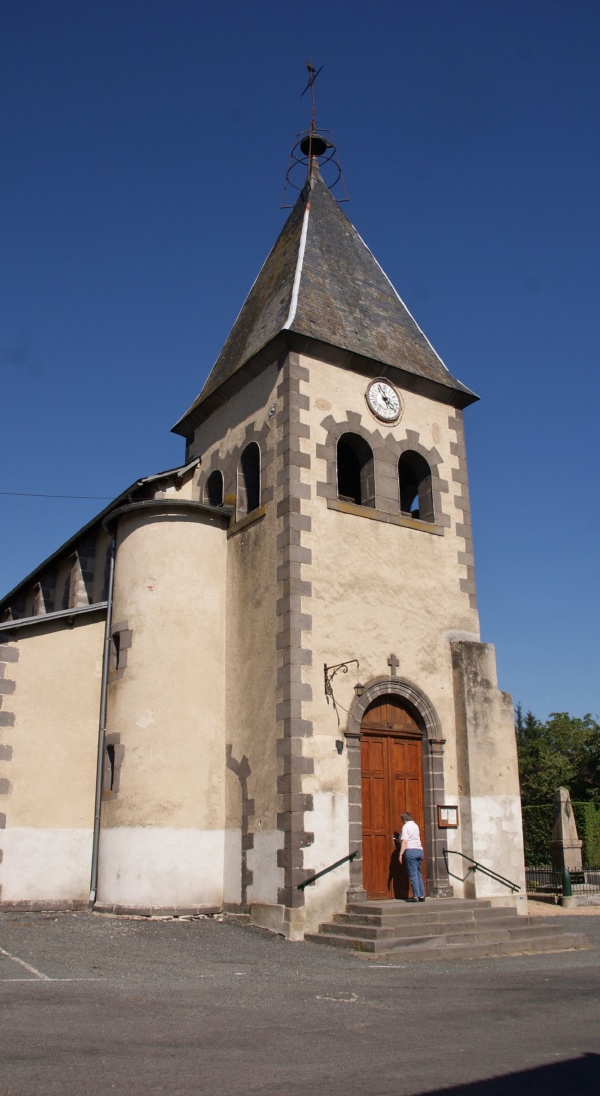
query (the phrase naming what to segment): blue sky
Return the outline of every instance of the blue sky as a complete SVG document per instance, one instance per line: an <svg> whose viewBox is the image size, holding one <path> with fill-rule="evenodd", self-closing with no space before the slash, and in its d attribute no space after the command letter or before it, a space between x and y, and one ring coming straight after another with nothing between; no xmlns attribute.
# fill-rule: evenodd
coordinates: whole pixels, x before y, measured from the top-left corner
<svg viewBox="0 0 600 1096"><path fill-rule="evenodd" d="M317 82L319 124L333 129L351 201L344 208L449 368L482 397L466 414L482 639L496 644L500 686L542 718L554 710L599 716L598 479L599 342L598 337L600 151L600 5L594 0L405 0L244 4L227 0L217 6L182 0L103 0L99 2L19 0L0 15L0 64L3 170L1 185L0 400L2 440L0 491L112 497L137 478L182 463L184 442L169 429L196 396L284 219L280 201L293 136L309 123L304 60L325 66ZM0 593L5 593L104 505L102 501L36 498L0 494Z"/></svg>

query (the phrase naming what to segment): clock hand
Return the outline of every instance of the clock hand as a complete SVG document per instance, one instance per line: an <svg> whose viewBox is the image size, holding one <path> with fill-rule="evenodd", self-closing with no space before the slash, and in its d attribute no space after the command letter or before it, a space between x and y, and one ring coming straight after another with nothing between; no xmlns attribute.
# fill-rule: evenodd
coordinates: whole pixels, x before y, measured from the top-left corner
<svg viewBox="0 0 600 1096"><path fill-rule="evenodd" d="M388 407L393 407L392 402L388 394L387 394L383 385L379 384L377 387L381 399L385 402Z"/></svg>

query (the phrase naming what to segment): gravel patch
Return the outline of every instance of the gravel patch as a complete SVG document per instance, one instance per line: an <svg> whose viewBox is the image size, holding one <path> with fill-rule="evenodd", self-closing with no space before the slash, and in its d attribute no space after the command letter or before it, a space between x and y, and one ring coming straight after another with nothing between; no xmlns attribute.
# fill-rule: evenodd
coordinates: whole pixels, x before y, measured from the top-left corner
<svg viewBox="0 0 600 1096"><path fill-rule="evenodd" d="M559 904L552 902L533 899L528 899L528 914L532 916L540 916L544 917L555 916L561 917L570 916L600 916L600 896L591 896L584 899L578 897L578 905L573 908L564 908Z"/></svg>

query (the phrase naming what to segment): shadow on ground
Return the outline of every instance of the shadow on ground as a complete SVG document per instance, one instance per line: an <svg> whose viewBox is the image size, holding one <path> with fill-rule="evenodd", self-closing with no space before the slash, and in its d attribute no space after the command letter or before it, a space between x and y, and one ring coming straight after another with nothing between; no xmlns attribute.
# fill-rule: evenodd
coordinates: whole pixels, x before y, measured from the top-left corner
<svg viewBox="0 0 600 1096"><path fill-rule="evenodd" d="M506 1092L514 1096L546 1096L550 1093L563 1091L568 1094L593 1093L600 1091L600 1055L589 1053L577 1058L512 1073L498 1077L441 1089L434 1089L421 1096L480 1096L505 1096Z"/></svg>

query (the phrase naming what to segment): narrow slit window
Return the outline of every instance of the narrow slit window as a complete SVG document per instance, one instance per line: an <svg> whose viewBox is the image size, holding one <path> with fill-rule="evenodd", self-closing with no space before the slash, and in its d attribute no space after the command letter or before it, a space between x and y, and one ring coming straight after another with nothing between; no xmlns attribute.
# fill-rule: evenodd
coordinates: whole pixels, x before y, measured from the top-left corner
<svg viewBox="0 0 600 1096"><path fill-rule="evenodd" d="M241 481L240 485L239 509L241 513L250 513L260 506L260 451L258 445L253 442L244 449L240 461Z"/></svg>
<svg viewBox="0 0 600 1096"><path fill-rule="evenodd" d="M112 634L113 654L113 668L115 671L119 669L120 658L121 636L119 631Z"/></svg>
<svg viewBox="0 0 600 1096"><path fill-rule="evenodd" d="M106 747L105 768L105 791L113 791L115 779L115 746L109 743Z"/></svg>

